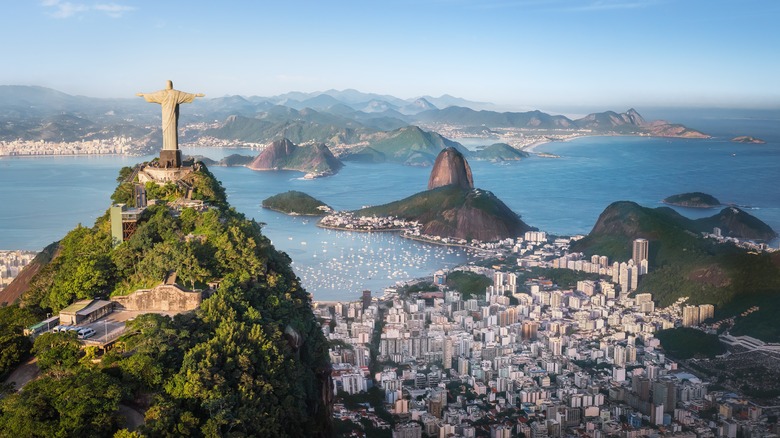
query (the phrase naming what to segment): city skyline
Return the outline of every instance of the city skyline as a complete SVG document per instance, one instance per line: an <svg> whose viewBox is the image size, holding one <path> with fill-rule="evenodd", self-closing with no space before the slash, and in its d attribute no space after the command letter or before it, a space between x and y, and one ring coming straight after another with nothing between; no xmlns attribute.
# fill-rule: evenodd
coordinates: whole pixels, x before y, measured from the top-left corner
<svg viewBox="0 0 780 438"><path fill-rule="evenodd" d="M5 41L16 41L5 48L10 67L0 72L0 85L41 85L72 94L100 97L131 97L139 89L157 89L167 78L184 88L202 90L209 98L233 94L270 96L292 91L310 92L350 88L404 98L447 94L515 109L552 108L565 106L606 107L652 106L778 108L780 89L775 79L780 71L780 60L773 54L780 38L769 30L780 11L780 4L763 0L738 3L726 1L705 2L606 0L508 1L430 0L423 2L398 1L387 4L289 2L282 4L234 3L228 6L195 2L154 4L148 1L103 2L47 0L7 5L0 23Z"/></svg>

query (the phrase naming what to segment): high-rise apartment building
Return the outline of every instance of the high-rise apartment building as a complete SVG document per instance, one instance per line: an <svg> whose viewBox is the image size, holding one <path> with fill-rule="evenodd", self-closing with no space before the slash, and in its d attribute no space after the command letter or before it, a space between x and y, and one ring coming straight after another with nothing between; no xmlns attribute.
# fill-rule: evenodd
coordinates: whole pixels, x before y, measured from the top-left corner
<svg viewBox="0 0 780 438"><path fill-rule="evenodd" d="M648 260L649 244L648 239L638 238L633 241L633 247L632 258L636 266L641 266L642 260Z"/></svg>

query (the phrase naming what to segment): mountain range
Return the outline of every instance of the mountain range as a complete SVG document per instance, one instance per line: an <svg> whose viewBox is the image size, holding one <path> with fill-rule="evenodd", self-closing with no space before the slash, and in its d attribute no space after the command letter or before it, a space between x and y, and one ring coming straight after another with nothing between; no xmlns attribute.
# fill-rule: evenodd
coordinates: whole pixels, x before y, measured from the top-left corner
<svg viewBox="0 0 780 438"><path fill-rule="evenodd" d="M446 95L437 98L425 96L408 99L351 90L330 90L316 93L293 92L273 97L228 96L199 99L181 112L180 124L184 126L197 122L208 123L211 127L188 130L182 134L182 142L192 141L204 136L241 142L266 143L285 137L296 143L312 141L334 146L341 145L360 147L369 146L386 155L382 161L407 161L408 157L389 156L375 145L395 131L412 126L422 126L425 132L443 125L461 127L465 132L512 128L535 130L586 130L593 133L666 136L696 138L707 137L703 133L680 125L661 121L646 122L633 108L624 113L609 111L591 114L576 120L560 115L551 115L540 111L502 112L487 110L490 104L469 101ZM159 108L135 97L108 99L74 96L43 87L17 86L0 86L0 140L35 140L66 141L123 136L141 139L152 133L159 123ZM435 154L420 161L431 161ZM222 120L215 127L214 120Z"/></svg>

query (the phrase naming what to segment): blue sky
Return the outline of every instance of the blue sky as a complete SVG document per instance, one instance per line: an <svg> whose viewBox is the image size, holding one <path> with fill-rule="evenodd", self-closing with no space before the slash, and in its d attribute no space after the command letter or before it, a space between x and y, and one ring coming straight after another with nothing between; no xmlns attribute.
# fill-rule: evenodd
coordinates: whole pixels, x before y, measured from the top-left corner
<svg viewBox="0 0 780 438"><path fill-rule="evenodd" d="M286 92L353 88L367 92L385 93L404 98L446 94L520 108L580 106L623 110L629 106L780 107L780 0L536 0L261 1L31 0L4 3L0 17L1 63L0 84L44 85L68 93L99 97L131 97L137 92L159 90L169 78L180 89L213 97L235 94L269 96Z"/></svg>

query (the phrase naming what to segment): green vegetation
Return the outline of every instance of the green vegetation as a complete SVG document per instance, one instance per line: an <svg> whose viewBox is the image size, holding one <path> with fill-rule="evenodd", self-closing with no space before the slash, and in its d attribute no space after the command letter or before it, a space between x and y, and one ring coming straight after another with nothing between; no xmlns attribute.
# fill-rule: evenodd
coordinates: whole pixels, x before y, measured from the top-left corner
<svg viewBox="0 0 780 438"><path fill-rule="evenodd" d="M235 166L245 166L252 162L254 158L253 156L248 156L237 154L231 154L221 159L217 165L230 167Z"/></svg>
<svg viewBox="0 0 780 438"><path fill-rule="evenodd" d="M451 289L461 293L461 299L465 301L472 298L480 299L484 299L486 288L493 284L491 279L483 275L468 271L452 271L447 276L446 285Z"/></svg>
<svg viewBox="0 0 780 438"><path fill-rule="evenodd" d="M329 114L321 113L311 110L298 112L289 108L278 107L264 113L259 117L247 117L231 115L221 127L207 130L206 134L217 138L239 140L256 143L266 143L283 137L289 139L297 144L314 141L331 144L359 142L361 135L374 132L354 121Z"/></svg>
<svg viewBox="0 0 780 438"><path fill-rule="evenodd" d="M679 359L689 359L695 357L706 357L713 358L717 355L725 353L726 349L720 342L717 335L711 335L692 328L683 327L671 329L663 330L656 333L656 337L660 340L662 346L667 353L673 357Z"/></svg>
<svg viewBox="0 0 780 438"><path fill-rule="evenodd" d="M690 192L681 194L673 195L664 199L663 202L667 204L678 206L694 208L710 208L719 206L721 203L718 199L711 195L700 192Z"/></svg>
<svg viewBox="0 0 780 438"><path fill-rule="evenodd" d="M474 153L474 157L478 160L484 160L497 162L502 161L514 161L529 157L531 155L526 152L517 149L505 143L496 143L479 150Z"/></svg>
<svg viewBox="0 0 780 438"><path fill-rule="evenodd" d="M531 229L510 209L503 202L490 192L478 189L466 190L453 185L449 185L418 193L402 200L356 211L358 215L394 216L419 221L422 225L422 230L424 234L465 239L475 239L485 241L493 241L508 237L515 237Z"/></svg>
<svg viewBox="0 0 780 438"><path fill-rule="evenodd" d="M326 213L318 207L327 207L326 204L307 194L299 191L290 191L272 196L262 201L262 207L289 214L321 216Z"/></svg>
<svg viewBox="0 0 780 438"><path fill-rule="evenodd" d="M32 345L28 337L23 335L23 330L27 327L37 322L37 318L29 309L21 308L17 305L12 305L0 308L0 380L4 380L7 376L29 353Z"/></svg>
<svg viewBox="0 0 780 438"><path fill-rule="evenodd" d="M440 290L433 282L429 281L421 281L416 283L407 285L400 287L397 291L400 296L407 297L412 294L416 293L425 292L432 292Z"/></svg>
<svg viewBox="0 0 780 438"><path fill-rule="evenodd" d="M190 194L192 199L207 201L212 205L222 209L227 208L227 199L224 189L202 162L194 164L196 171L186 176L176 183L168 183L162 186L149 182L145 184L148 199L154 199L166 201L172 201ZM112 202L134 206L134 186L137 182L126 180L132 172L133 168L125 167L120 171L119 184L111 197Z"/></svg>
<svg viewBox="0 0 780 438"><path fill-rule="evenodd" d="M586 273L567 269L547 268L531 268L530 270L523 273L522 272L517 281L522 282L529 278L542 278L550 280L559 287L563 289L572 289L576 287L578 281L583 280L599 280L598 274Z"/></svg>
<svg viewBox="0 0 780 438"><path fill-rule="evenodd" d="M428 166L432 165L440 151L448 147L454 147L465 155L469 154L468 150L458 143L447 139L434 132L425 131L416 126L407 126L394 131L376 134L370 138L368 147L356 150L343 158L347 160L378 162L392 162L410 165Z"/></svg>
<svg viewBox="0 0 780 438"><path fill-rule="evenodd" d="M214 208L202 213L186 208L178 217L164 206L153 206L144 213L133 236L113 250L110 244L107 218L100 218L92 228L78 227L61 240L59 255L39 272L22 300L25 307L0 311L0 333L6 333L5 315L16 320L22 312L60 309L73 300L128 292L140 285L154 284L173 270L186 285L199 287L210 281L220 280L220 288L202 303L200 309L171 318L152 314L140 316L128 324L128 333L98 361L92 349L80 350L78 341L65 333L39 335L33 348L44 375L0 402L0 430L20 436L108 436L119 429L118 404L145 400L145 424L139 431L146 436L328 436L330 423L324 392L329 390L327 344L313 316L310 299L291 270L289 258L272 247L258 224L229 208ZM211 204L221 206L225 192L204 168L190 185ZM291 345L284 330L295 330L303 342ZM22 344L19 354L7 353L11 364L26 350Z"/></svg>
<svg viewBox="0 0 780 438"><path fill-rule="evenodd" d="M22 392L8 396L0 401L0 428L3 432L3 436L34 437L75 436L94 437L109 436L119 427L120 419L117 413L120 401L124 394L119 380L104 372L79 366L59 372L50 372L26 385Z"/></svg>
<svg viewBox="0 0 780 438"><path fill-rule="evenodd" d="M780 295L780 255L750 252L730 244L722 244L700 237L698 233L705 227L720 226L724 229L749 229L761 234L766 224L738 209L729 207L713 217L696 220L687 219L667 207L652 209L643 207L631 202L617 202L607 207L588 236L572 245L572 250L583 252L589 256L594 254L605 255L614 260L628 260L631 256L631 244L634 238L646 238L650 241L649 258L650 272L640 280L638 293L649 292L660 306L668 306L681 297L689 297L691 304L709 303L716 305L718 318L733 316L760 302L771 303ZM757 312L748 318L738 318L734 329L740 333L754 335L768 341L780 337L780 331L769 312Z"/></svg>

